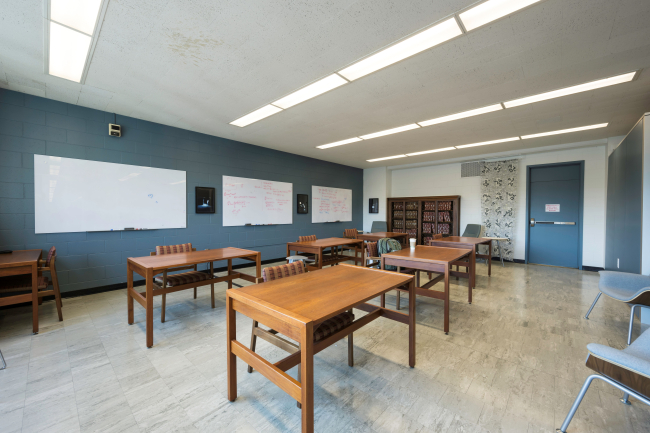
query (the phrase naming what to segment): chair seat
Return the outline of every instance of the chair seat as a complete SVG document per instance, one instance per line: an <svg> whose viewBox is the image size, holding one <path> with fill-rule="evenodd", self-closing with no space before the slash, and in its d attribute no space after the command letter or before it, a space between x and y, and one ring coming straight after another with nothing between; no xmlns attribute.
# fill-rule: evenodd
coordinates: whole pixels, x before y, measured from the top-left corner
<svg viewBox="0 0 650 433"><path fill-rule="evenodd" d="M16 275L18 276L0 277L0 293L18 292L31 290L31 275ZM39 276L37 280L38 290L45 290L49 285L49 278L46 276Z"/></svg>
<svg viewBox="0 0 650 433"><path fill-rule="evenodd" d="M650 291L650 277L637 274L608 271L600 271L599 290L606 295L614 299L624 302L628 302L632 301L644 292Z"/></svg>
<svg viewBox="0 0 650 433"><path fill-rule="evenodd" d="M318 327L314 332L314 342L317 342L323 340L341 330L351 324L354 320L354 314L349 312L344 312L325 321L321 323Z"/></svg>
<svg viewBox="0 0 650 433"><path fill-rule="evenodd" d="M206 280L211 279L210 275L207 273L199 271L191 271L182 273L169 275L167 277L167 287L171 287L200 282ZM163 279L162 275L161 275L154 278L154 280L158 285L163 286Z"/></svg>
<svg viewBox="0 0 650 433"><path fill-rule="evenodd" d="M586 346L590 354L605 361L631 371L635 372L640 375L650 378L650 332L645 331L629 346L622 350L615 349L608 346L593 343Z"/></svg>

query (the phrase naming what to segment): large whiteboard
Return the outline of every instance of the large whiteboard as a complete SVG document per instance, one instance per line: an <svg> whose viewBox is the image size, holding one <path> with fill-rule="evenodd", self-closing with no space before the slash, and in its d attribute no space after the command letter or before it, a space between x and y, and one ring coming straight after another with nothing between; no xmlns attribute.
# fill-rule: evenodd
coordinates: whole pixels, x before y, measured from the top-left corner
<svg viewBox="0 0 650 433"><path fill-rule="evenodd" d="M293 194L292 183L278 182L227 176L223 176L223 226L231 226L279 224L292 224L293 206L292 198Z"/></svg>
<svg viewBox="0 0 650 433"><path fill-rule="evenodd" d="M182 171L41 155L34 155L34 169L35 233L46 233L123 230L127 228L140 229L186 228L186 172Z"/></svg>
<svg viewBox="0 0 650 433"><path fill-rule="evenodd" d="M312 186L312 223L352 221L352 190L317 186Z"/></svg>

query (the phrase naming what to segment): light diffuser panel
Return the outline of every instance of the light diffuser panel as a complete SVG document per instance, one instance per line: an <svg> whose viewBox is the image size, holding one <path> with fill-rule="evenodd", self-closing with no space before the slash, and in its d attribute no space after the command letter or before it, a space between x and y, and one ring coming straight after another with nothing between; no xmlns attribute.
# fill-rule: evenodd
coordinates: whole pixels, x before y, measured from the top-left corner
<svg viewBox="0 0 650 433"><path fill-rule="evenodd" d="M489 141L470 144L455 146L457 149L473 147L486 145L499 143L506 142L515 141L519 140L519 137L513 137L509 138L501 139Z"/></svg>
<svg viewBox="0 0 650 433"><path fill-rule="evenodd" d="M402 158L406 157L406 155L393 155L395 156L391 156L378 158L367 160L367 162L373 162L387 160L391 159Z"/></svg>
<svg viewBox="0 0 650 433"><path fill-rule="evenodd" d="M433 119L417 123L423 127L441 123L474 116L504 109L500 104L496 104L489 106L454 114Z"/></svg>
<svg viewBox="0 0 650 433"><path fill-rule="evenodd" d="M50 19L69 27L73 28L89 35L92 35L101 3L101 0L50 0Z"/></svg>
<svg viewBox="0 0 650 433"><path fill-rule="evenodd" d="M316 82L272 103L275 106L285 109L317 96L347 83L347 81L337 74L333 74Z"/></svg>
<svg viewBox="0 0 650 433"><path fill-rule="evenodd" d="M540 1L541 0L488 0L458 15L466 30L470 31L486 24L513 13L523 8Z"/></svg>
<svg viewBox="0 0 650 433"><path fill-rule="evenodd" d="M54 22L50 22L50 34L49 41L50 45L49 58L49 74L76 82L80 82L83 72L87 55L91 40L91 37L60 25Z"/></svg>
<svg viewBox="0 0 650 433"><path fill-rule="evenodd" d="M410 130L420 128L416 123L407 125L378 132L360 136L360 138L366 140L387 135L393 134Z"/></svg>
<svg viewBox="0 0 650 433"><path fill-rule="evenodd" d="M322 149L324 149L343 145L355 142L363 141L359 138L357 137L353 137L355 138L352 138L335 142L323 145L317 146L317 148Z"/></svg>
<svg viewBox="0 0 650 433"><path fill-rule="evenodd" d="M235 126L244 127L250 124L258 121L265 118L282 111L282 109L269 104L232 122L229 123Z"/></svg>
<svg viewBox="0 0 650 433"><path fill-rule="evenodd" d="M607 127L609 123L598 124L592 125L573 128L561 130L547 132L522 136L520 137L523 139L528 139L546 136L561 134L587 130L600 128Z"/></svg>
<svg viewBox="0 0 650 433"><path fill-rule="evenodd" d="M455 150L455 147L445 147L447 148L442 148L424 151L405 154L408 156L414 156L432 153L435 153L444 151Z"/></svg>

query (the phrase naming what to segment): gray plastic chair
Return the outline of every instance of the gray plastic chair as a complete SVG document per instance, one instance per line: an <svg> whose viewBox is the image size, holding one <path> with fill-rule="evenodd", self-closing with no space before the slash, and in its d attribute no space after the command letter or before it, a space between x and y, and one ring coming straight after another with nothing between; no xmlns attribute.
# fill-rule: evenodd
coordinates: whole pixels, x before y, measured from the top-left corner
<svg viewBox="0 0 650 433"><path fill-rule="evenodd" d="M482 226L478 224L467 224L465 230L462 235L462 237L472 237L477 238L480 236L481 232Z"/></svg>
<svg viewBox="0 0 650 433"><path fill-rule="evenodd" d="M0 369L1 370L5 369L7 366L7 365L1 351L0 352L0 360L1 360L3 365Z"/></svg>
<svg viewBox="0 0 650 433"><path fill-rule="evenodd" d="M371 229L371 233L383 232L387 232L388 231L387 226L387 222L383 221L373 221Z"/></svg>

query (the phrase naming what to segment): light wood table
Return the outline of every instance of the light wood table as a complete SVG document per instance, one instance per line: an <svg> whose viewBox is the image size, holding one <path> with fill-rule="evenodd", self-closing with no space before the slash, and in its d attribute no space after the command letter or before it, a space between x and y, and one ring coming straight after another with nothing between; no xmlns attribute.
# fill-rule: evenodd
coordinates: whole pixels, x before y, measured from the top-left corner
<svg viewBox="0 0 650 433"><path fill-rule="evenodd" d="M409 366L415 367L415 287L412 276L345 264L333 267L267 282L227 292L227 337L228 399L234 402L237 396L237 379L236 358L239 358L275 384L302 405L302 432L314 432L314 399L313 356L324 349L379 317L385 317L409 325ZM236 311L241 313L300 343L301 350L275 363L271 363L236 340ZM354 307L370 312L338 332L325 339L314 344L314 331L320 323ZM409 315L365 302L405 284L409 284ZM284 373L299 363L301 371L301 383Z"/></svg>
<svg viewBox="0 0 650 433"><path fill-rule="evenodd" d="M353 261L356 263L363 264L363 256L362 252L363 246L363 241L359 239L337 238L326 238L313 241L297 242L291 242L287 243L287 257L292 256L291 251L309 253L316 255L316 261L315 265L307 264L307 270L322 269L324 265L338 264L347 261ZM355 253L354 257L345 255L338 254L338 247L344 246L354 248ZM325 255L323 251L329 247L332 253Z"/></svg>
<svg viewBox="0 0 650 433"><path fill-rule="evenodd" d="M132 258L127 259L127 282L128 324L134 324L134 298L146 311L146 344L149 348L153 346L153 297L186 289L195 286L195 283L154 290L153 283L154 276L168 269L218 261L227 260L227 275L206 280L201 282L204 285L228 281L228 290L232 288L232 279L243 279L250 282L256 283L261 281L261 252L230 247L226 248L199 251ZM256 263L256 277L232 271L232 259L246 259ZM133 276L134 272L144 277L146 282L146 290L142 293L135 290L133 284Z"/></svg>
<svg viewBox="0 0 650 433"><path fill-rule="evenodd" d="M494 241L496 241L499 252L499 256L503 268L505 266L504 263L501 246L500 243L502 241L508 241L508 238L498 237L482 237L485 239L490 239ZM489 254L491 255L492 251L490 250Z"/></svg>
<svg viewBox="0 0 650 433"><path fill-rule="evenodd" d="M409 248L381 255L381 270L387 265L391 265L403 268L416 269L416 286L415 291L416 295L444 300L444 331L447 335L449 331L449 315L450 299L449 276L468 278L468 302L472 304L472 288L471 283L475 268L475 261L472 249L464 248L452 248L425 246L417 246L413 249ZM466 257L469 259L469 266L468 273L452 271L451 266ZM420 287L420 278L419 271L433 272L441 274ZM444 291L434 291L429 288L444 279ZM385 305L385 295L382 295L381 306Z"/></svg>
<svg viewBox="0 0 650 433"><path fill-rule="evenodd" d="M37 334L39 330L38 311L38 264L42 256L42 250L38 249L33 250L20 250L5 254L0 254L0 277L28 274L31 274L31 280L32 292L27 294L17 295L0 298L0 306L10 305L32 301L33 333Z"/></svg>
<svg viewBox="0 0 650 433"><path fill-rule="evenodd" d="M434 246L456 248L471 248L474 262L475 262L476 258L483 258L487 260L488 270L488 276L491 276L491 270L492 258L491 254L492 248L492 239L486 238L461 237L459 236L451 236L449 237L444 237L441 239L433 239L429 241L429 246ZM478 254L478 245L488 245L490 254ZM475 288L475 272L471 278L471 282L472 288Z"/></svg>
<svg viewBox="0 0 650 433"><path fill-rule="evenodd" d="M374 233L357 234L357 239L360 239L366 242L376 242L381 239L386 238L392 238L398 240L403 247L408 244L408 233L392 232L376 232ZM365 267L366 261L366 250L364 247L363 252L363 263Z"/></svg>

